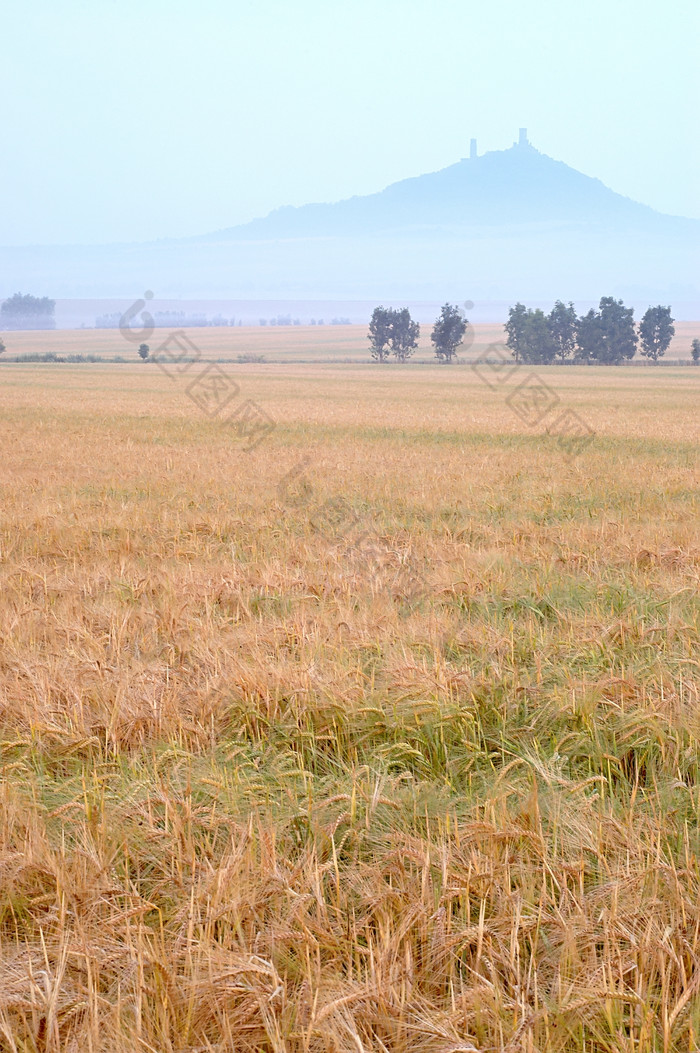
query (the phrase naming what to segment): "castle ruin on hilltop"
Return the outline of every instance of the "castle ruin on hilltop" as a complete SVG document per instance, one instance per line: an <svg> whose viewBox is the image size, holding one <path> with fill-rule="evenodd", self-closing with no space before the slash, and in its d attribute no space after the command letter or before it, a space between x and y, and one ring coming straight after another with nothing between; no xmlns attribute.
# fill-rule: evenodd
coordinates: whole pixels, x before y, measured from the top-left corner
<svg viewBox="0 0 700 1053"><path fill-rule="evenodd" d="M532 147L527 137L527 128L521 127L519 130L519 135L518 140L513 142L513 147L524 148ZM478 158L477 147L477 138L471 138L470 143L469 160L474 160ZM467 158L463 158L462 160L467 160Z"/></svg>

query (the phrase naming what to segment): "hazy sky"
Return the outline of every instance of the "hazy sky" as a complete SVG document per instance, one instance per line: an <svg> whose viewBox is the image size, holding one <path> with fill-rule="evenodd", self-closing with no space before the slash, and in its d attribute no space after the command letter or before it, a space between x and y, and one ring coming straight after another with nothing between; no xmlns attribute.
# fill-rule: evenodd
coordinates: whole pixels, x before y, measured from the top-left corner
<svg viewBox="0 0 700 1053"><path fill-rule="evenodd" d="M700 5L694 0L585 0L581 2L498 0L473 5L459 0L286 0L25 0L7 5L2 18L2 133L0 244L126 241L202 233L241 222L281 205L333 200L378 190L393 181L446 166L468 153L469 137L477 137L480 152L510 146L522 124L537 148L660 210L700 218L699 68Z"/></svg>

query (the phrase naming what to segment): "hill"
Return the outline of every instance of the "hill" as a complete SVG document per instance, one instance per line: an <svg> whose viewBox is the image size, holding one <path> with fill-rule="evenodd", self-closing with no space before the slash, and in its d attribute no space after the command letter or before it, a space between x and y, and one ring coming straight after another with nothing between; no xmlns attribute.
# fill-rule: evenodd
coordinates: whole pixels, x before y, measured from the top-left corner
<svg viewBox="0 0 700 1053"><path fill-rule="evenodd" d="M667 216L612 191L601 182L543 154L526 141L508 149L464 159L440 171L402 180L375 194L354 197L336 203L277 208L266 217L195 240L340 236L437 229L443 230L486 227L499 228L525 224L597 223L632 228L638 226L679 231L687 224L700 233L700 222Z"/></svg>

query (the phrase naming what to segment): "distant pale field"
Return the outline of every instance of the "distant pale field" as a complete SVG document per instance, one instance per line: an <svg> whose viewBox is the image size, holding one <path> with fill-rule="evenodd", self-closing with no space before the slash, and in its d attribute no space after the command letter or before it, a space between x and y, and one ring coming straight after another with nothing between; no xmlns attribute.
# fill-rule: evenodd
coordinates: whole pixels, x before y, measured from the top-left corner
<svg viewBox="0 0 700 1053"><path fill-rule="evenodd" d="M671 1053L698 1049L700 1030L700 369L521 368L501 379L466 368L288 362L225 366L231 400L217 419L194 403L198 365L170 380L154 365L0 365L0 1053L206 1053L494 1053ZM358 327L190 331L206 358L252 352L274 357L312 355L350 357L364 346ZM132 352L115 333L21 334L25 350ZM592 438L576 457L557 423L564 413ZM269 428L257 437L240 421L253 411ZM541 397L524 403L519 385Z"/></svg>
<svg viewBox="0 0 700 1053"><path fill-rule="evenodd" d="M263 354L269 362L350 359L360 361L370 359L366 325L326 325L321 326L209 327L185 329L185 333L205 357L235 361L240 354ZM39 332L15 332L1 334L6 345L8 356L33 352L55 352L59 354L96 354L129 358L135 357L138 344L128 343L118 330L102 330L80 329ZM666 354L667 358L690 360L691 339L700 336L700 322L675 322L676 334ZM469 350L460 353L460 358L467 362L478 356L490 344L504 339L503 326L495 325L476 325L474 344ZM434 360L434 351L430 340L431 324L421 326L421 337L413 362ZM169 329L157 329L147 343L153 352L169 336Z"/></svg>

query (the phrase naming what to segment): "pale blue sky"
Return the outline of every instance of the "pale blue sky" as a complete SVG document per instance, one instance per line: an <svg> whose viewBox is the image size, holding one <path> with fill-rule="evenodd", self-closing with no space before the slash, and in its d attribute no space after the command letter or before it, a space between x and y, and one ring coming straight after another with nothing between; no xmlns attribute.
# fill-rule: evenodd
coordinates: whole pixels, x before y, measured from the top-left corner
<svg viewBox="0 0 700 1053"><path fill-rule="evenodd" d="M281 205L333 200L377 190L398 179L443 167L466 155L470 137L477 136L480 152L510 146L522 124L538 149L608 183L613 189L668 212L700 217L699 68L700 5L694 0L590 0L583 2L500 0L471 4L449 0L349 0L343 3L267 0L25 0L4 11L1 30L2 130L0 244L126 241L202 233L241 222Z"/></svg>

